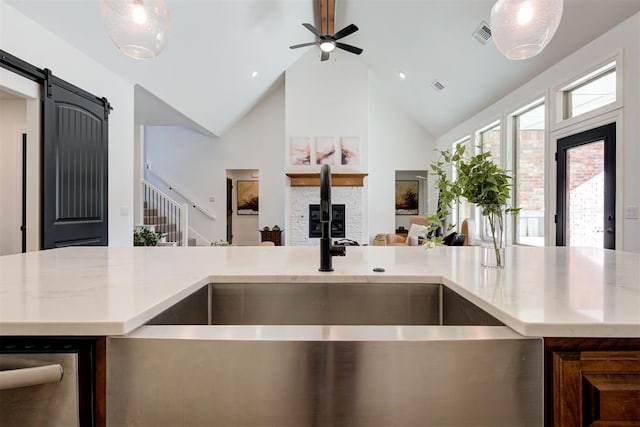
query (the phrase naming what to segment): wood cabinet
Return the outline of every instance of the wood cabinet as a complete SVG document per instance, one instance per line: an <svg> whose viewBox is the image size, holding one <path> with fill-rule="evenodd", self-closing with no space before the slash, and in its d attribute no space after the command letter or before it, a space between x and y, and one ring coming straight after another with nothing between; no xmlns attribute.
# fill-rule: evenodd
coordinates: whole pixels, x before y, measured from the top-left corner
<svg viewBox="0 0 640 427"><path fill-rule="evenodd" d="M545 346L547 350L546 400L547 404L546 424L558 427L571 426L640 426L640 340L636 339L546 339Z"/></svg>

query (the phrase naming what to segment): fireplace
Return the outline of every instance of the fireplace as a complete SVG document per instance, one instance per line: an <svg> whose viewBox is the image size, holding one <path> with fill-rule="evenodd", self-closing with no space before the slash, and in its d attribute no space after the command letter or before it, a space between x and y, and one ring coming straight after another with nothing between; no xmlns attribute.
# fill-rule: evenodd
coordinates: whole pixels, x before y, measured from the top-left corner
<svg viewBox="0 0 640 427"><path fill-rule="evenodd" d="M366 203L364 192L364 187L333 186L331 191L334 223L332 237L339 239L345 238L359 242L366 242L366 217L365 213ZM318 186L295 186L290 188L287 202L288 208L288 219L285 231L286 245L301 246L307 245L311 246L320 245L321 227L316 231L318 237L310 237L311 222L319 225L319 212L314 219L309 219L314 216L310 205L320 205L320 192ZM336 215L340 215L340 220L336 221ZM344 210L337 206L337 205L344 205Z"/></svg>
<svg viewBox="0 0 640 427"><path fill-rule="evenodd" d="M346 237L345 230L345 204L332 204L331 237L342 238ZM322 232L320 218L320 204L309 204L309 238L318 238L322 237Z"/></svg>

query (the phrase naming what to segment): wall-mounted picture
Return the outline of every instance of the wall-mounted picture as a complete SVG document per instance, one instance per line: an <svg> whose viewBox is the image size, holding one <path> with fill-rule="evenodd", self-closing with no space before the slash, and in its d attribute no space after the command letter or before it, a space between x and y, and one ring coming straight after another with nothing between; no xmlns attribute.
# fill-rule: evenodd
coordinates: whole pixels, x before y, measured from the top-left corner
<svg viewBox="0 0 640 427"><path fill-rule="evenodd" d="M327 164L332 165L336 164L335 158L336 156L336 141L334 137L316 137L316 164L318 165Z"/></svg>
<svg viewBox="0 0 640 427"><path fill-rule="evenodd" d="M259 190L258 181L245 181L237 180L237 215L258 215L259 211Z"/></svg>
<svg viewBox="0 0 640 427"><path fill-rule="evenodd" d="M341 162L342 165L360 165L360 141L358 137L342 137L340 140Z"/></svg>
<svg viewBox="0 0 640 427"><path fill-rule="evenodd" d="M311 137L291 137L290 161L291 165L311 165Z"/></svg>
<svg viewBox="0 0 640 427"><path fill-rule="evenodd" d="M396 198L395 207L396 215L417 215L419 207L419 200L418 196L419 192L419 181L407 180L398 180L396 183Z"/></svg>

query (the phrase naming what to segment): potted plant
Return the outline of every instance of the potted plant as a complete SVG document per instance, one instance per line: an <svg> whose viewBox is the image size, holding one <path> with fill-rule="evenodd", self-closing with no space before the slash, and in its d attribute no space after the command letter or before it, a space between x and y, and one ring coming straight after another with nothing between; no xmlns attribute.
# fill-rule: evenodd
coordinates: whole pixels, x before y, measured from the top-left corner
<svg viewBox="0 0 640 427"><path fill-rule="evenodd" d="M140 227L134 230L133 239L134 246L157 246L162 236L162 232L156 232L147 227Z"/></svg>
<svg viewBox="0 0 640 427"><path fill-rule="evenodd" d="M504 268L504 248L506 244L505 225L505 214L518 214L520 208L506 208L510 197L511 183L512 179L505 170L499 167L492 161L490 152L485 152L469 157L465 155L465 145L458 145L452 153L448 150L439 151L440 156L437 161L431 163L431 174L435 176L435 187L439 190L440 198L437 214L427 215L432 225L428 229L433 232L440 227L445 230L444 224L448 215L453 202L458 200L462 197L479 208L482 216L483 234L483 266ZM453 181L446 172L450 166L456 169L457 178ZM432 237L426 240L429 245L442 241L442 237ZM455 224L450 224L446 230L451 230Z"/></svg>

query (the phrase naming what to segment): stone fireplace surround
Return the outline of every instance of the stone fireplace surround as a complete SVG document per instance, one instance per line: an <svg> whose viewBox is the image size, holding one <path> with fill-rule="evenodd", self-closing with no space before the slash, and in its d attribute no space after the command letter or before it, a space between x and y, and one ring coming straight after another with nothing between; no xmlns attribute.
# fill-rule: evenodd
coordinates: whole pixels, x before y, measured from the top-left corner
<svg viewBox="0 0 640 427"><path fill-rule="evenodd" d="M288 197L288 235L287 244L297 246L310 246L319 245L320 238L309 238L309 204L320 204L319 174L294 175L290 174L291 184ZM332 204L345 204L345 217L346 239L350 239L360 243L366 243L364 229L365 209L366 209L364 180L365 174L345 174L338 178L336 174L332 174ZM302 175L302 180L295 180ZM317 185L314 179L317 175ZM346 178L345 182L340 180Z"/></svg>

